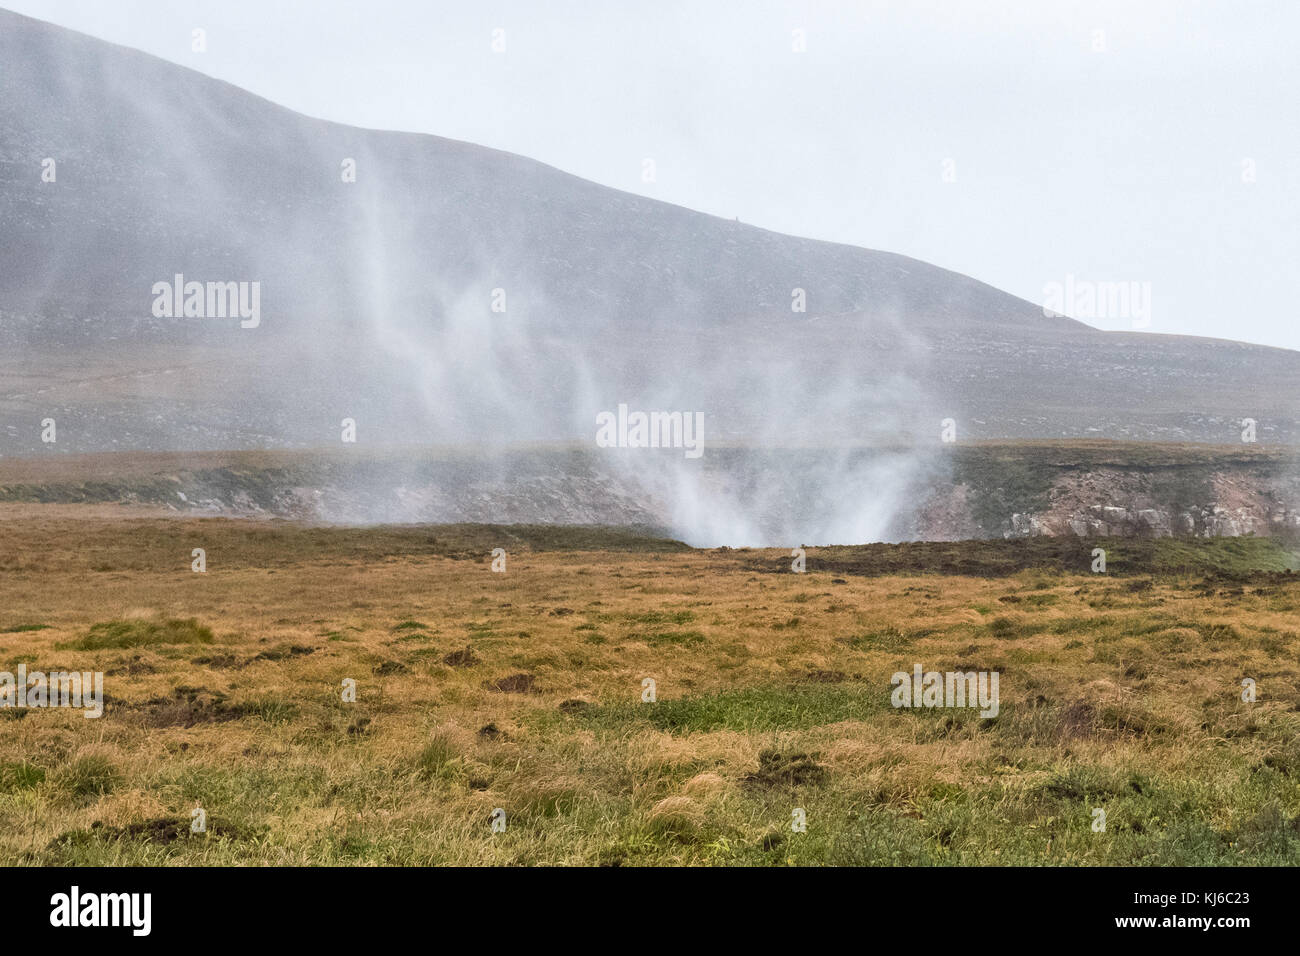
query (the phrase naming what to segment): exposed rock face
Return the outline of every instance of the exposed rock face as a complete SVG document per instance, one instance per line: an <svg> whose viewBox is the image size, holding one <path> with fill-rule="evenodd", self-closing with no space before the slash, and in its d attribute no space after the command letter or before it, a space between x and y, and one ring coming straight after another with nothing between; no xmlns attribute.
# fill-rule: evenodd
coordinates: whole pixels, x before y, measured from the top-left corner
<svg viewBox="0 0 1300 956"><path fill-rule="evenodd" d="M692 543L701 543L701 515L727 504L741 509L740 518L759 518L767 507L786 524L759 525L754 537L766 544L840 544L884 540L960 540L976 538L1300 535L1300 464L1289 450L1104 443L969 445L941 453L863 448L847 460L842 453L811 450L773 454L747 449L718 449L702 458L691 490L698 511L684 512L670 482L657 482L646 458L633 468L622 458L570 448L528 448L491 455L406 448L364 457L348 453L281 452L71 456L16 460L0 458L0 502L121 502L160 506L184 513L258 517L285 517L345 524L462 522L633 525L659 528ZM839 468L849 477L837 484L844 496L827 502L800 483L804 475ZM899 492L886 501L872 476L894 473ZM867 511L881 515L877 534L856 517ZM738 541L721 526L704 546ZM683 474L667 469L657 477Z"/></svg>
<svg viewBox="0 0 1300 956"><path fill-rule="evenodd" d="M673 528L669 508L617 474L595 474L573 478L551 475L498 477L461 486L442 475L428 482L408 479L393 487L362 487L341 477L320 485L287 488L271 496L258 498L237 487L212 488L187 484L192 494L166 502L178 510L232 515L294 517L338 523L400 521L638 525ZM953 540L994 537L1205 537L1270 536L1300 533L1300 484L1259 479L1249 502L1233 497L1209 498L1194 503L1162 501L1149 494L1134 494L1118 476L1088 473L1059 481L1053 492L1083 477L1090 481L1104 503L1081 503L1073 494L1055 493L1045 511L1011 512L995 527L986 527L976 518L979 490L963 484L931 486L929 497L916 513L899 515L899 528L891 537L900 539ZM1217 475L1238 490L1250 486L1249 475Z"/></svg>
<svg viewBox="0 0 1300 956"><path fill-rule="evenodd" d="M922 512L925 532L929 540L967 540L986 536L972 514L972 487L965 483L956 483L935 491L927 501ZM1013 521L1025 518L1020 515L1014 515Z"/></svg>
<svg viewBox="0 0 1300 956"><path fill-rule="evenodd" d="M1180 467L1181 474L1170 475L1166 468L1105 467L1065 470L1050 481L1040 508L1010 511L995 528L986 521L979 535L964 533L979 523L961 509L977 496L968 487L959 496L938 486L918 514L918 538L936 538L961 527L963 537L1000 535L1005 538L1040 536L1121 536L1138 537L1275 535L1300 531L1300 479L1294 469L1264 467L1242 462L1198 471ZM990 488L977 489L987 495Z"/></svg>
<svg viewBox="0 0 1300 956"><path fill-rule="evenodd" d="M1228 509L1216 504L1188 511L1174 511L1157 508L1132 509L1113 506L1090 506L1085 514L1072 513L1064 518L1056 515L1012 514L1002 537L1008 538L1039 535L1114 536L1168 537L1177 536L1232 537L1250 534L1265 535L1300 528L1300 514L1288 508L1262 513L1246 508Z"/></svg>

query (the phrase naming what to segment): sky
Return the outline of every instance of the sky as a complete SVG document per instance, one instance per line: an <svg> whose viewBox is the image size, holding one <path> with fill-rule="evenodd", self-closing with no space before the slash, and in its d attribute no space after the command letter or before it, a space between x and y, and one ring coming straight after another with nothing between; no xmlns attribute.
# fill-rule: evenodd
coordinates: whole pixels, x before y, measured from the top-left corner
<svg viewBox="0 0 1300 956"><path fill-rule="evenodd" d="M1300 2L1265 0L1248 3L1142 0L767 2L760 0L619 0L615 2L463 0L0 0L0 6L141 50L219 78L308 115L360 126L430 133L519 153L599 183L786 233L903 253L969 275L1036 303L1058 305L1061 288L1076 292L1060 309L1101 328L1213 336L1300 349L1300 56ZM1121 282L1134 296L1097 316L1079 290ZM205 30L206 50L192 49L195 29Z"/></svg>

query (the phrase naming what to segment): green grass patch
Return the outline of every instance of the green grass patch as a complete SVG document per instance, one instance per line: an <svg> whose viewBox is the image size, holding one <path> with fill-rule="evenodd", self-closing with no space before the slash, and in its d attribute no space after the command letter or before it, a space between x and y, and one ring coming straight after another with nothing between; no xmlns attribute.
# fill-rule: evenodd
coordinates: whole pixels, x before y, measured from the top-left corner
<svg viewBox="0 0 1300 956"><path fill-rule="evenodd" d="M895 627L874 630L840 639L840 642L856 650L864 651L877 650L900 650L911 646L916 639L935 633L932 628L920 628L906 629Z"/></svg>
<svg viewBox="0 0 1300 956"><path fill-rule="evenodd" d="M705 635L697 630L688 630L684 631L662 631L629 633L626 638L630 641L640 641L655 646L692 646L701 644L705 642Z"/></svg>
<svg viewBox="0 0 1300 956"><path fill-rule="evenodd" d="M641 624L654 626L659 625L681 625L695 622L695 614L689 610L669 611L654 611L638 614L629 614L621 615L621 619L630 624Z"/></svg>
<svg viewBox="0 0 1300 956"><path fill-rule="evenodd" d="M1275 538L1082 538L1045 536L1007 540L971 540L955 542L914 542L824 547L809 552L810 569L842 575L878 576L899 575L958 575L995 578L1031 571L1088 574L1101 581L1111 578L1138 576L1164 578L1201 574L1243 583L1264 576L1271 583L1294 579L1291 573L1300 568L1300 554L1285 541ZM756 571L786 574L789 568L783 557L750 560L746 566ZM1107 552L1107 574L1092 574L1092 549L1100 547ZM1043 605L1054 603L1047 595L1029 603Z"/></svg>
<svg viewBox="0 0 1300 956"><path fill-rule="evenodd" d="M864 720L888 707L888 689L858 684L804 685L756 688L658 701L654 703L633 703L591 708L580 716L587 723L619 730L630 724L644 723L675 733L707 732L726 729L744 732L805 729L846 720Z"/></svg>
<svg viewBox="0 0 1300 956"><path fill-rule="evenodd" d="M68 795L78 800L89 800L111 793L122 781L122 775L108 758L100 754L88 754L76 758L58 769L54 775L56 785Z"/></svg>
<svg viewBox="0 0 1300 956"><path fill-rule="evenodd" d="M182 619L150 620L117 620L97 623L91 626L85 637L68 645L60 645L80 650L90 650L143 647L161 645L212 643L214 639L211 629L201 624L194 618Z"/></svg>
<svg viewBox="0 0 1300 956"><path fill-rule="evenodd" d="M35 788L45 781L46 771L42 768L26 761L0 763L0 793L5 793L31 789Z"/></svg>

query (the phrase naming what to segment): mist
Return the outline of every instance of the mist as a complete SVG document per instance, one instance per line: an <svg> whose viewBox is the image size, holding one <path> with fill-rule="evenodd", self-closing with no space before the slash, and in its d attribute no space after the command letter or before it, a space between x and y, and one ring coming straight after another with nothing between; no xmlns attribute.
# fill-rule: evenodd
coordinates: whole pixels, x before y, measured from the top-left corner
<svg viewBox="0 0 1300 956"><path fill-rule="evenodd" d="M914 436L921 388L912 375L925 353L903 319L912 291L879 281L897 258L788 237L599 187L522 158L429 136L364 131L299 116L228 86L142 55L5 15L7 143L29 143L58 164L55 182L27 174L25 154L6 154L6 196L42 216L5 279L13 312L4 332L34 375L53 382L39 393L10 396L61 421L60 454L109 449L332 448L355 459L396 446L454 455L488 501L520 521L620 520L631 501L640 516L692 544L736 546L885 538L919 464L912 453L860 456L853 450ZM417 467L321 496L319 519L360 523L464 520L467 516ZM596 416L619 407L687 415L705 426L698 459L667 448L597 448ZM151 289L179 274L196 283L257 283L261 313L255 328L224 316L154 313ZM561 464L563 507L507 449L538 445L590 453L587 486Z"/></svg>
<svg viewBox="0 0 1300 956"><path fill-rule="evenodd" d="M484 521L650 524L697 546L785 546L905 539L926 487L944 470L942 423L953 422L956 440L1072 437L1219 442L1236 440L1242 416L1253 416L1270 442L1300 437L1298 353L1216 340L1099 331L959 273L890 252L795 237L601 186L524 157L436 136L355 128L302 115L189 69L13 14L0 13L0 199L8 229L0 231L0 410L6 423L0 455L24 457L109 452L307 449L365 467L303 494L323 522ZM180 274L197 283L258 284L260 310L255 328L227 315L154 315L152 288ZM699 458L679 448L599 447L597 419L620 408L682 415L704 426ZM43 440L45 420L58 422L58 443Z"/></svg>

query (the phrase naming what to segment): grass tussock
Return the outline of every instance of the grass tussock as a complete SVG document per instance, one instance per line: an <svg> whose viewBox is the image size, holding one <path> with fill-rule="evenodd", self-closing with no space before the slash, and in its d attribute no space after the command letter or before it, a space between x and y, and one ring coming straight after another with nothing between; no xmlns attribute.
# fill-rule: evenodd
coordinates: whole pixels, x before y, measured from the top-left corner
<svg viewBox="0 0 1300 956"><path fill-rule="evenodd" d="M93 650L148 647L160 645L193 644L211 644L214 639L212 630L194 618L182 619L146 620L118 620L99 622L91 625L85 636L66 646L78 650Z"/></svg>

